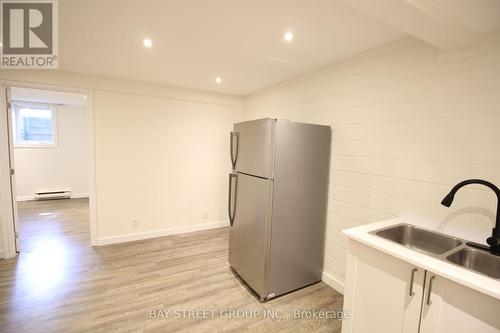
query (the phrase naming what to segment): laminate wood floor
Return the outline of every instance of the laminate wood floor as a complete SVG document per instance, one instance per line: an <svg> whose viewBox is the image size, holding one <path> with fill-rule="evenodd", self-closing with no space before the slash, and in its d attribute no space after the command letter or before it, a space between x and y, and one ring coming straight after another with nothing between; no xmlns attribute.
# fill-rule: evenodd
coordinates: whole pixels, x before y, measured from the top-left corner
<svg viewBox="0 0 500 333"><path fill-rule="evenodd" d="M340 332L341 320L333 319L306 318L314 313L305 311L305 319L293 319L294 310L320 310L337 311L342 308L342 295L322 282L264 303L260 302L235 275L229 267L227 259L228 229L224 228L95 248L89 247L88 203L86 199L65 200L19 203L20 220L21 254L16 258L0 261L0 332L232 332ZM269 318L273 316L292 316L285 318Z"/></svg>

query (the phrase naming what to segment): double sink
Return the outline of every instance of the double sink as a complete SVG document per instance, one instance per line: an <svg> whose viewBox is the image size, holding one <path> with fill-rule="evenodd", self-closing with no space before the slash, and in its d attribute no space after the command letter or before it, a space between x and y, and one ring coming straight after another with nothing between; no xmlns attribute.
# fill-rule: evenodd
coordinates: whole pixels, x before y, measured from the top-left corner
<svg viewBox="0 0 500 333"><path fill-rule="evenodd" d="M500 256L493 255L486 251L467 246L467 241L447 235L417 227L409 224L400 224L369 232L383 238L399 244L408 248L431 256L479 273L495 279L500 279Z"/></svg>

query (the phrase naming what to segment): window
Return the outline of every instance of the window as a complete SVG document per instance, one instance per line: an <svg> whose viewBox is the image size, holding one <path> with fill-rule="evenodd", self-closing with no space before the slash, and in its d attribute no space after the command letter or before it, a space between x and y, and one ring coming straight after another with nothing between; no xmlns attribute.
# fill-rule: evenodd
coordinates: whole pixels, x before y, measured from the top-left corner
<svg viewBox="0 0 500 333"><path fill-rule="evenodd" d="M55 147L57 142L56 140L57 118L57 107L53 105L49 105L33 103L14 103L12 111L13 112L12 119L14 146L19 147Z"/></svg>

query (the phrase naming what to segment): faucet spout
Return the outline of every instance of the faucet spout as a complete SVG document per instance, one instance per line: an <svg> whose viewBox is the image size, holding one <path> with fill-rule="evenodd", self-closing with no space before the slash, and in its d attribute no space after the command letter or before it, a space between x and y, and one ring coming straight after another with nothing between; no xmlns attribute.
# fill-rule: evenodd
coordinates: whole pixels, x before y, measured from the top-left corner
<svg viewBox="0 0 500 333"><path fill-rule="evenodd" d="M489 251L493 254L500 256L500 193L500 189L495 185L487 181L479 179L470 179L461 182L455 185L452 189L444 198L441 203L443 206L450 207L458 190L467 185L472 184L478 184L483 185L489 188L494 191L497 197L497 204L496 221L495 226L492 231L492 236L487 238L486 242L490 246Z"/></svg>

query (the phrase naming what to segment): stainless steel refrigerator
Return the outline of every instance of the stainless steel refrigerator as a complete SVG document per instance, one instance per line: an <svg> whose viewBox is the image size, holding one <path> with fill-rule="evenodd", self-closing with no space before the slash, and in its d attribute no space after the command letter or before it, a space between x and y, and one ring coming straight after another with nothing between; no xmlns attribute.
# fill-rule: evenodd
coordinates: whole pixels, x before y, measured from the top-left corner
<svg viewBox="0 0 500 333"><path fill-rule="evenodd" d="M320 281L322 273L325 224L329 169L331 132L328 126L300 123L266 118L257 120L236 123L230 135L230 152L233 171L229 176L229 191L228 210L230 222L229 249L229 263L234 270L259 296L261 301L283 294Z"/></svg>

